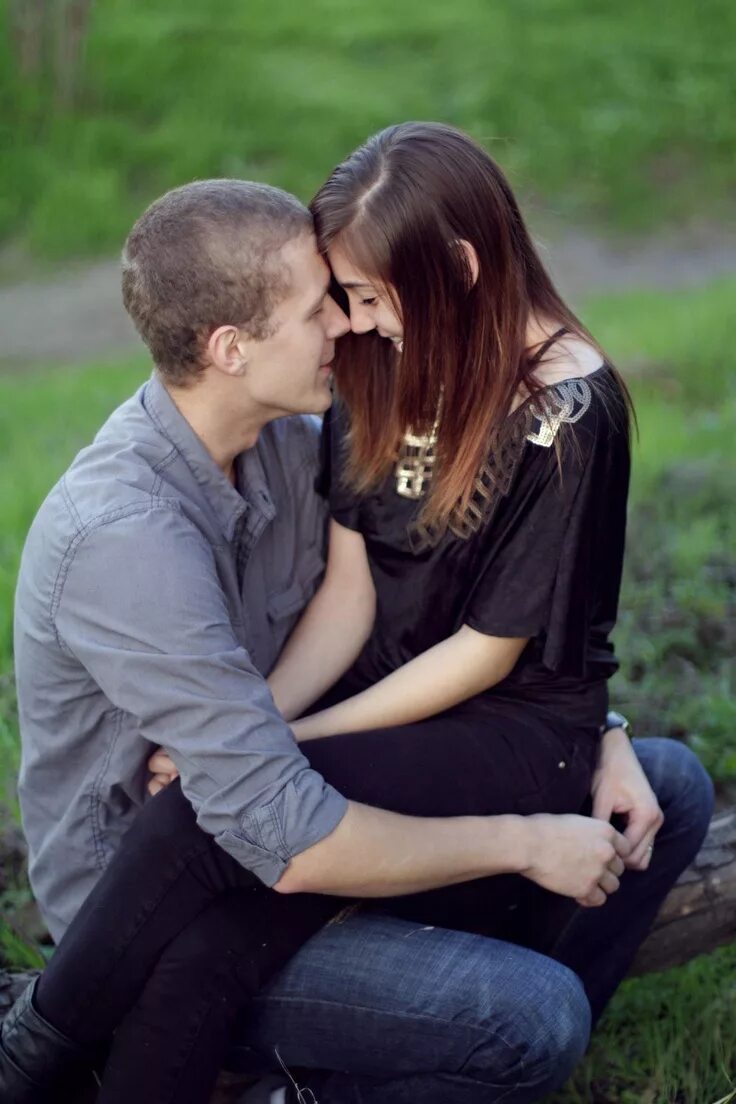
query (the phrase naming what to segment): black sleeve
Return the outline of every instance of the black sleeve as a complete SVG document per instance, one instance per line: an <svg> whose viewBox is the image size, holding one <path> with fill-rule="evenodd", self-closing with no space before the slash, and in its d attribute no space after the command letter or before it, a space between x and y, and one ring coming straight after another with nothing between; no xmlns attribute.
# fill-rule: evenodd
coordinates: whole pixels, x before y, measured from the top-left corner
<svg viewBox="0 0 736 1104"><path fill-rule="evenodd" d="M583 676L591 626L611 627L615 619L623 560L629 471L629 439L625 407L618 389L602 394L591 387L591 404L579 420L561 426L559 462L555 449L529 441L509 496L497 516L495 539L490 543L467 609L466 624L488 635L536 638L540 644L542 664L554 672Z"/></svg>
<svg viewBox="0 0 736 1104"><path fill-rule="evenodd" d="M346 410L336 399L332 407L324 414L321 444L321 469L318 481L318 490L328 501L330 514L339 524L357 531L361 531L360 516L361 498L345 482L345 467L348 445L347 436L349 423Z"/></svg>

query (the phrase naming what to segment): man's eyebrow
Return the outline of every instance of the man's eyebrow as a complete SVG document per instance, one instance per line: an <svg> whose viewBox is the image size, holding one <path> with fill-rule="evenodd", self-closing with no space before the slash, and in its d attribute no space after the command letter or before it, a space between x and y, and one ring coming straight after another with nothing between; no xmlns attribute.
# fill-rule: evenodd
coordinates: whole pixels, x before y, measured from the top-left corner
<svg viewBox="0 0 736 1104"><path fill-rule="evenodd" d="M309 308L308 313L312 313L319 308L327 295L329 291L331 282L328 279L321 294Z"/></svg>

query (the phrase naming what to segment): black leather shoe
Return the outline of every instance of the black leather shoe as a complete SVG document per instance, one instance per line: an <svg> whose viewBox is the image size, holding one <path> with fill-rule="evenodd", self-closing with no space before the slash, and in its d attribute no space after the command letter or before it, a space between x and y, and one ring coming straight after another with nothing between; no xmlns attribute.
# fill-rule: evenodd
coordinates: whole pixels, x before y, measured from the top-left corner
<svg viewBox="0 0 736 1104"><path fill-rule="evenodd" d="M77 1086L81 1079L89 1083L92 1078L90 1059L85 1050L64 1036L42 1018L34 1007L33 1000L37 979L34 979L12 1006L0 1027L0 1100L5 1104L56 1104L61 1100L73 1100L65 1091L67 1086Z"/></svg>
<svg viewBox="0 0 736 1104"><path fill-rule="evenodd" d="M0 968L0 1024L18 998L33 980L39 976L40 971L36 970L16 971L10 971Z"/></svg>

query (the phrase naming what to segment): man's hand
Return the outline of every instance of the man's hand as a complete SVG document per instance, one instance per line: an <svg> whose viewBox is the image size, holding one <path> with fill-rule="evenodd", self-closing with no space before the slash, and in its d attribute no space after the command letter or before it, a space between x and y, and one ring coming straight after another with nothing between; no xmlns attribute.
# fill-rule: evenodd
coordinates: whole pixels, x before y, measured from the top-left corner
<svg viewBox="0 0 736 1104"><path fill-rule="evenodd" d="M550 891L573 898L583 907L596 907L604 904L610 894L616 891L630 850L629 842L609 824L599 820L573 814L535 814L524 818L531 833L529 844L530 863L519 872Z"/></svg>
<svg viewBox="0 0 736 1104"><path fill-rule="evenodd" d="M148 761L148 767L153 776L147 787L150 794L154 796L177 778L179 774L174 763L164 749L159 748Z"/></svg>
<svg viewBox="0 0 736 1104"><path fill-rule="evenodd" d="M626 733L621 729L612 729L603 736L598 766L594 774L592 786L593 806L592 817L608 822L615 813L626 818L626 827L623 833L631 849L624 863L627 869L642 871L648 869L655 837L665 818Z"/></svg>

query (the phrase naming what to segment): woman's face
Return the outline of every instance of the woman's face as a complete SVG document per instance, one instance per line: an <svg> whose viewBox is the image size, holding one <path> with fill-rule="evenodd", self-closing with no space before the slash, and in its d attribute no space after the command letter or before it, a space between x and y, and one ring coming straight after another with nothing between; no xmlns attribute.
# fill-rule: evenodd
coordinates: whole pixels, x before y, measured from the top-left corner
<svg viewBox="0 0 736 1104"><path fill-rule="evenodd" d="M358 335L376 330L380 336L392 341L399 348L403 339L403 324L393 305L388 289L379 283L369 275L358 270L337 244L328 250L328 260L335 278L348 295L350 323L352 331Z"/></svg>

